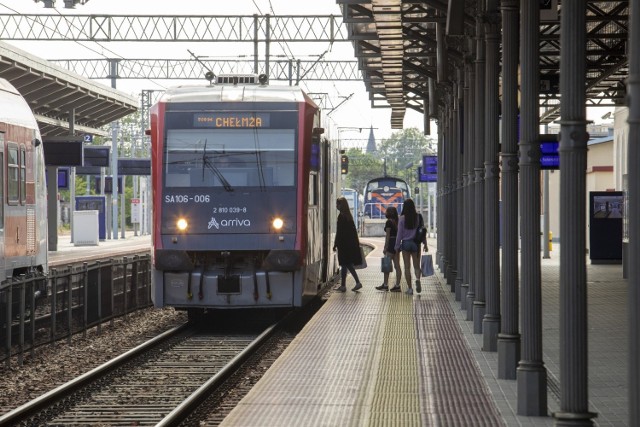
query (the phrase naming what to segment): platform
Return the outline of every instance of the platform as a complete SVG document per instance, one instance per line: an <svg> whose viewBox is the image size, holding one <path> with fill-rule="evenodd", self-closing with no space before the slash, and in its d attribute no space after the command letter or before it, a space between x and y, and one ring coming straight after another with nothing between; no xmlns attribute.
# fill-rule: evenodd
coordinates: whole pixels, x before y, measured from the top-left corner
<svg viewBox="0 0 640 427"><path fill-rule="evenodd" d="M65 265L76 262L89 262L97 260L102 260L110 257L116 258L146 251L151 251L151 237L149 234L135 236L134 231L126 231L123 239L120 233L118 239L108 239L100 242L94 246L76 246L72 243L70 234L63 234L58 236L57 251L48 251L49 267L56 267L60 265Z"/></svg>
<svg viewBox="0 0 640 427"><path fill-rule="evenodd" d="M379 260L382 254L382 238L362 238L376 247L367 257L368 269L359 271L364 288L359 292L334 293L257 384L223 422L224 426L274 426L293 425L316 426L501 426L553 426L551 412L558 410L559 346L558 315L559 245L555 245L550 259L543 259L544 360L549 376L548 399L549 417L526 417L516 415L516 380L497 380L497 353L481 351L483 335L473 333L473 323L468 321L441 274L422 279L422 293L412 295L377 291L373 288L382 282ZM589 265L590 367L589 374L590 410L598 413L597 425L627 426L626 370L627 362L626 283L622 278L621 266ZM347 285L349 290L355 283L349 274ZM435 251L435 242L430 239L431 251Z"/></svg>

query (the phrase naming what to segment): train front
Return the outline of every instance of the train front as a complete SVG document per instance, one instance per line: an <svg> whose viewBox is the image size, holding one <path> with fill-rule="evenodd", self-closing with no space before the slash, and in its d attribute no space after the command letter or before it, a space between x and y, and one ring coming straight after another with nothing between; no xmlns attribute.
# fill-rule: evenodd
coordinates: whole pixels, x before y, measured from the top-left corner
<svg viewBox="0 0 640 427"><path fill-rule="evenodd" d="M311 132L316 107L299 90L270 88L266 86L217 85L204 88L178 89L167 94L152 110L151 122L153 154L154 208L153 298L155 305L192 309L218 308L279 307L300 306L305 295L314 289L305 289L304 267L306 255L306 222L299 219L304 209L302 191L308 183L301 158L309 155Z"/></svg>

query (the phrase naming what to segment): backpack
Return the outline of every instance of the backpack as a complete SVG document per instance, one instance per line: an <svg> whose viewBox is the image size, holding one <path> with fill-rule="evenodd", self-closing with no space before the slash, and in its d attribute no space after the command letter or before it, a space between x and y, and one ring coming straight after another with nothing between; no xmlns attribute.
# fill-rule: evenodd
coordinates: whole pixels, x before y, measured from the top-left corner
<svg viewBox="0 0 640 427"><path fill-rule="evenodd" d="M418 246L423 242L424 242L426 237L427 231L424 225L424 221L422 215L418 213L419 220L419 224L416 230L413 240Z"/></svg>

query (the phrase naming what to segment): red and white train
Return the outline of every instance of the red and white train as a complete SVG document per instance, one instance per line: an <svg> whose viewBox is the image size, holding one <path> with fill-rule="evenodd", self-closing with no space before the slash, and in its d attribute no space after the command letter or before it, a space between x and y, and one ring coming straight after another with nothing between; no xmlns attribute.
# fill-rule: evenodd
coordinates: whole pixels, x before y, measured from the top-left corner
<svg viewBox="0 0 640 427"><path fill-rule="evenodd" d="M334 206L340 187L339 149L323 137L319 108L299 87L267 85L266 76L220 76L215 83L199 87L179 87L168 90L151 110L152 174L154 192L152 298L157 307L172 306L196 314L207 309L300 307L317 295L320 285L330 280L338 270L332 248L337 211Z"/></svg>
<svg viewBox="0 0 640 427"><path fill-rule="evenodd" d="M28 104L13 86L6 79L0 79L0 166L1 170L0 179L0 283L10 278L29 273L47 273L47 224L47 202L43 145L36 120Z"/></svg>

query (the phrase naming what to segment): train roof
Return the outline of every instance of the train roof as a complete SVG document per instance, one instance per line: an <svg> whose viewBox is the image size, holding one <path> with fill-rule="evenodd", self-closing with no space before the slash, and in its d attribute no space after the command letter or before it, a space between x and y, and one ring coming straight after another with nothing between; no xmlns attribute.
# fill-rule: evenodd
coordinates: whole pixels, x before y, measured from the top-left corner
<svg viewBox="0 0 640 427"><path fill-rule="evenodd" d="M6 79L0 78L0 122L17 125L33 129L38 129L38 125L31 109L19 92Z"/></svg>
<svg viewBox="0 0 640 427"><path fill-rule="evenodd" d="M373 178L366 182L369 183L384 180L391 180L404 182L406 185L406 180L401 178L390 176L385 176L381 177Z"/></svg>
<svg viewBox="0 0 640 427"><path fill-rule="evenodd" d="M168 89L161 98L159 102L176 103L207 102L305 102L317 107L313 101L297 86L274 86L255 84L213 84L205 86L180 86Z"/></svg>

